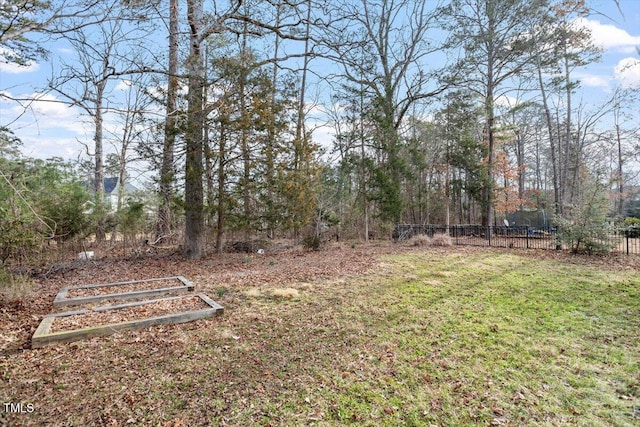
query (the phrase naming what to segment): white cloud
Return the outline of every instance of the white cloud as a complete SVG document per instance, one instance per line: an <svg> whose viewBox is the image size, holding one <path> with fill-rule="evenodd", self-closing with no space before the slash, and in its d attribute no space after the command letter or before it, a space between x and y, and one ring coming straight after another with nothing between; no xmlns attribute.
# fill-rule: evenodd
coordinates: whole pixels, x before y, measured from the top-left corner
<svg viewBox="0 0 640 427"><path fill-rule="evenodd" d="M67 104L63 103L52 94L33 93L35 100L31 106L36 113L45 115L54 118L67 118L74 117L77 115Z"/></svg>
<svg viewBox="0 0 640 427"><path fill-rule="evenodd" d="M130 89L132 87L133 83L131 80L120 80L115 87L115 90L126 91Z"/></svg>
<svg viewBox="0 0 640 427"><path fill-rule="evenodd" d="M39 64L31 61L24 65L20 65L13 63L8 63L0 62L0 72L10 74L14 74L29 73L37 71L39 68Z"/></svg>
<svg viewBox="0 0 640 427"><path fill-rule="evenodd" d="M40 118L44 118L58 124L62 121L76 118L79 114L78 109L70 107L51 94L36 92L28 94L15 94L8 91L0 91L0 102L7 105L3 111L3 122L10 122L21 118L27 118L26 120L33 121L33 117Z"/></svg>
<svg viewBox="0 0 640 427"><path fill-rule="evenodd" d="M335 136L335 129L331 126L327 124L312 124L307 126L312 129L313 141L321 145L321 146L328 147L332 146Z"/></svg>
<svg viewBox="0 0 640 427"><path fill-rule="evenodd" d="M65 56L69 56L76 53L75 52L75 51L69 48L61 47L56 50L62 55Z"/></svg>
<svg viewBox="0 0 640 427"><path fill-rule="evenodd" d="M39 69L39 64L33 61L29 61L24 65L20 65L12 62L6 63L3 56L11 56L15 55L14 51L4 48L0 47L0 72L11 74L15 74L35 72Z"/></svg>
<svg viewBox="0 0 640 427"><path fill-rule="evenodd" d="M0 98L5 106L0 112L4 123L10 123L10 127L21 140L23 153L28 156L43 158L55 156L66 158L75 158L83 147L76 141L86 139L88 128L82 121L81 112L77 107L71 108L66 104L62 103L54 95L35 92L28 94L13 94L6 92L2 92L12 99L20 99L24 101L16 102Z"/></svg>
<svg viewBox="0 0 640 427"><path fill-rule="evenodd" d="M158 99L163 99L163 97L166 93L166 86L150 86L145 90L152 96Z"/></svg>
<svg viewBox="0 0 640 427"><path fill-rule="evenodd" d="M28 120L33 121L35 117L38 122L45 122L49 125L56 127L65 127L67 121L76 120L80 113L77 108L72 108L67 104L62 102L52 94L35 92L30 94L24 94L14 95L12 98L24 100L19 103L17 103L10 109L11 113L14 117L23 117L23 120Z"/></svg>
<svg viewBox="0 0 640 427"><path fill-rule="evenodd" d="M54 157L60 157L66 159L75 159L84 152L84 148L77 141L74 137L39 134L32 134L28 133L21 135L22 145L21 150L25 156L44 159Z"/></svg>
<svg viewBox="0 0 640 427"><path fill-rule="evenodd" d="M636 46L640 45L640 36L635 36L631 35L626 31L610 24L603 24L596 20L592 20L584 18L579 18L574 21L576 25L588 28L591 32L592 39L595 45L606 50L613 49L619 50L625 52L633 52Z"/></svg>
<svg viewBox="0 0 640 427"><path fill-rule="evenodd" d="M520 102L519 100L513 97L506 95L501 95L495 99L495 105L501 107L512 108L518 105Z"/></svg>
<svg viewBox="0 0 640 427"><path fill-rule="evenodd" d="M579 79L582 86L585 87L601 88L607 91L610 89L610 78L603 76L593 74L581 73L575 73L574 76Z"/></svg>
<svg viewBox="0 0 640 427"><path fill-rule="evenodd" d="M628 57L619 61L614 70L615 74L615 78L623 88L629 88L640 89L640 60L632 57Z"/></svg>

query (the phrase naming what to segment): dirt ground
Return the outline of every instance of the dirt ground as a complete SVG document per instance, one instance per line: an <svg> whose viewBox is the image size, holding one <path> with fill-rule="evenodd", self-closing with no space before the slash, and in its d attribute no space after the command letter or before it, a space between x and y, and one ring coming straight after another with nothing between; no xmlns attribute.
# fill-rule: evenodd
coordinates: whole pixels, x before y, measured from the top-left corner
<svg viewBox="0 0 640 427"><path fill-rule="evenodd" d="M136 354L153 355L165 349L170 357L177 356L167 342L184 339L184 330L220 328L222 334L231 327L256 315L243 307L244 298L251 293L287 297L292 293L302 291L319 283L339 289L345 278L363 275L381 267L380 255L416 251L509 251L505 249L462 247L425 248L387 242L351 243L330 243L319 251L307 251L300 248L289 248L285 250L268 250L263 254L213 254L200 261L185 260L177 253L158 253L132 257L111 256L107 258L73 262L47 267L34 275L34 285L31 294L15 299L3 298L0 302L0 402L15 401L16 395L5 395L19 390L23 397L33 393L35 399L46 390L67 387L48 384L60 377L61 373L52 369L52 361L70 358L87 361L86 368L65 374L65 381L87 382L95 370L108 370L120 361L110 361L108 339L113 345L134 344ZM225 313L221 320L211 319L178 326L164 326L67 344L55 345L38 350L31 350L31 338L43 316L53 312L52 301L62 287L138 280L179 275L185 277L195 285L196 292L205 293L225 307ZM560 258L578 263L601 264L607 268L640 270L640 257L619 255L586 257L554 251L524 250L511 250L527 256L547 258ZM19 384L6 383L8 372L24 371L24 377ZM57 411L74 410L73 403L67 403L65 408L48 408L48 416L55 417ZM108 418L92 419L99 424L108 425ZM126 399L134 395L124 390L119 392ZM96 407L96 417L107 416ZM199 344L183 342L184 348ZM77 393L83 394L81 385ZM79 402L76 411L83 405Z"/></svg>
<svg viewBox="0 0 640 427"><path fill-rule="evenodd" d="M5 357L31 348L31 337L43 316L53 312L52 301L63 287L120 282L174 276L184 276L194 284L197 292L207 293L214 300L228 293L245 292L250 289L285 289L291 286L327 279L338 280L345 277L363 274L377 266L379 255L424 250L409 244L398 244L382 241L366 243L329 243L318 251L309 251L299 247L268 250L263 254L226 253L208 255L205 259L197 261L186 260L174 251L125 257L114 255L100 259L68 262L42 268L34 274L34 285L32 291L26 296L18 298L3 298L0 302L0 356ZM589 264L601 264L609 268L634 269L640 270L640 256L615 254L606 256L575 255L551 250L528 250L510 249L516 252L540 258L561 258ZM444 251L505 251L509 249L460 246L436 249Z"/></svg>
<svg viewBox="0 0 640 427"><path fill-rule="evenodd" d="M208 255L205 259L197 261L186 260L173 251L165 253L150 253L140 256L121 257L114 255L100 259L67 262L41 268L34 275L34 286L28 295L15 298L3 298L0 302L0 356L8 356L31 348L30 340L42 317L54 311L52 301L63 287L120 282L172 276L184 276L195 285L196 291L205 293L215 300L219 300L222 295L237 294L254 288L267 289L284 289L295 284L308 283L322 279L335 279L364 273L375 266L377 255L407 250L406 246L381 242L367 244L335 243L324 246L321 251L308 251L299 247L269 250L262 254L229 253Z"/></svg>

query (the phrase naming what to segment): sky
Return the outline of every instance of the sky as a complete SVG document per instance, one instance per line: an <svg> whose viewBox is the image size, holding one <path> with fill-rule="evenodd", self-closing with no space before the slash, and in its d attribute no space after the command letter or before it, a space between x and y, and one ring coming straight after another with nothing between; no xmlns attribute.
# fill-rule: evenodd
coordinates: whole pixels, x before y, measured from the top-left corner
<svg viewBox="0 0 640 427"><path fill-rule="evenodd" d="M62 102L58 95L44 91L52 74L57 55L72 56L73 52L64 46L51 46L51 57L49 61L43 60L21 67L16 65L0 63L0 126L8 126L22 142L22 151L25 156L45 159L55 156L70 160L86 157L87 146L91 148L93 133L86 117L78 107L70 107ZM640 43L640 0L619 0L617 5L614 0L593 0L589 4L600 13L583 19L581 23L591 29L594 43L603 49L601 61L575 71L573 76L580 79L582 87L578 95L584 102L598 104L608 98L617 87L640 89L640 56L636 50ZM314 140L324 146L329 146L333 137L332 128L321 123L322 119L317 117L318 123L307 123L314 128ZM107 134L112 131L116 133L119 126L116 120L106 120ZM37 99L25 109L26 104L14 101L8 98ZM121 82L115 86L115 91L127 91L127 85ZM639 109L636 105L636 116Z"/></svg>

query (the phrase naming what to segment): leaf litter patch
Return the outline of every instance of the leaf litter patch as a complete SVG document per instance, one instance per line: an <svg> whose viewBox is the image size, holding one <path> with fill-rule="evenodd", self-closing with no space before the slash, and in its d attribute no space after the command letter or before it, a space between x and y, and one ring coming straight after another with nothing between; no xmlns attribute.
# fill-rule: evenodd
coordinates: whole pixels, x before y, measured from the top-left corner
<svg viewBox="0 0 640 427"><path fill-rule="evenodd" d="M70 342L97 336L109 335L124 330L136 330L158 325L183 323L215 316L223 313L223 307L202 293L197 295L178 296L99 307L51 314L44 317L34 334L32 338L32 348L39 348L52 343Z"/></svg>
<svg viewBox="0 0 640 427"><path fill-rule="evenodd" d="M204 294L183 294L194 289L193 284L183 276L166 277L133 281L65 287L58 293L53 302L54 309L78 306L76 310L52 313L44 317L32 337L31 346L35 348L58 342L69 342L97 336L109 335L122 330L136 330L156 325L182 323L214 316L222 313L224 308Z"/></svg>
<svg viewBox="0 0 640 427"><path fill-rule="evenodd" d="M54 308L56 308L93 303L97 303L107 300L128 300L160 296L166 294L193 291L194 287L192 283L182 276L157 278L142 280L68 287L62 288L53 301Z"/></svg>
<svg viewBox="0 0 640 427"><path fill-rule="evenodd" d="M57 332L65 330L83 329L89 327L120 323L131 320L160 316L172 313L202 310L210 307L200 296L187 296L185 297L179 297L165 298L154 300L149 300L140 302L106 306L101 306L85 310L79 310L68 315L55 316L50 332Z"/></svg>

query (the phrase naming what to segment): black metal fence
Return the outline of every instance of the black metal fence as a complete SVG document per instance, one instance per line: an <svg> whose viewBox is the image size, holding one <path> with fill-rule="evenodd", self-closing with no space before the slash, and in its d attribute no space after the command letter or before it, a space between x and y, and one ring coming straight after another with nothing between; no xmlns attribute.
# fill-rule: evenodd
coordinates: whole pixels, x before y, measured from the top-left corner
<svg viewBox="0 0 640 427"><path fill-rule="evenodd" d="M455 245L490 246L497 247L534 249L561 249L558 231L555 227L543 228L537 228L526 226L492 226L470 225L455 225L445 226L441 225L397 224L393 233L394 240L399 241L407 240L414 236L421 235L432 237L437 234L448 234ZM599 238L601 242L611 248L612 252L631 254L640 254L640 230L636 227L617 227Z"/></svg>

